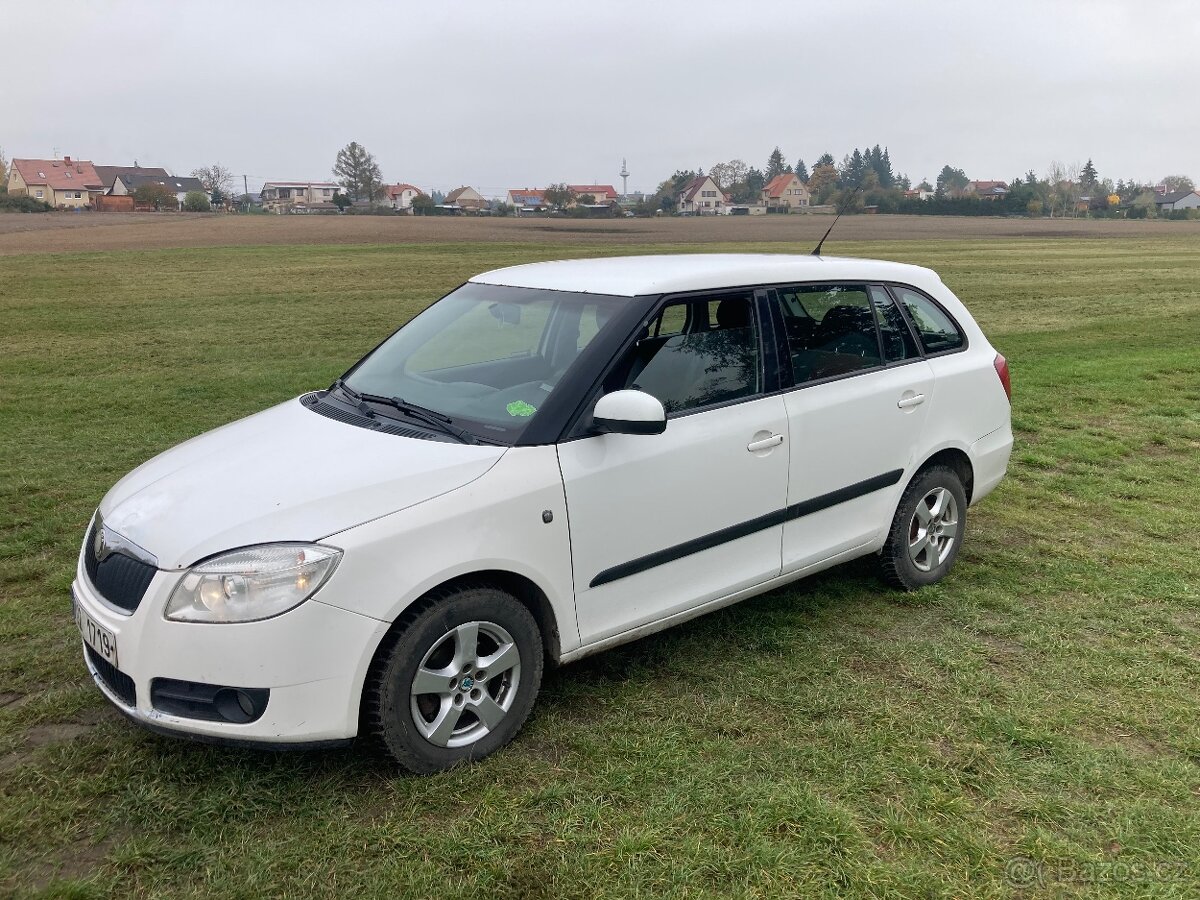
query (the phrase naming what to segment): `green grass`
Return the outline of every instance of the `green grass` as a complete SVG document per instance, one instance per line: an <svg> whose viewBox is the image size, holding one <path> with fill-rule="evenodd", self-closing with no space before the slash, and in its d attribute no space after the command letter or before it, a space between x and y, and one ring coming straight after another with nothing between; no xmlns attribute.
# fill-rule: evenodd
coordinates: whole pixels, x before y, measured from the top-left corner
<svg viewBox="0 0 1200 900"><path fill-rule="evenodd" d="M105 491L131 467L184 438L329 381L397 324L474 272L497 265L590 252L576 244L241 248L0 258L0 705L0 892L60 895L510 897L1007 895L1018 887L1004 868L1016 856L1040 862L1044 881L1030 892L1196 896L1200 875L1200 243L1169 238L838 244L835 251L931 264L968 303L1013 368L1017 441L1009 478L973 515L959 564L943 585L907 596L885 590L859 562L549 674L536 713L513 747L481 764L432 778L407 778L356 751L275 755L217 749L150 736L111 715L84 671L67 601L75 555L90 514Z"/></svg>

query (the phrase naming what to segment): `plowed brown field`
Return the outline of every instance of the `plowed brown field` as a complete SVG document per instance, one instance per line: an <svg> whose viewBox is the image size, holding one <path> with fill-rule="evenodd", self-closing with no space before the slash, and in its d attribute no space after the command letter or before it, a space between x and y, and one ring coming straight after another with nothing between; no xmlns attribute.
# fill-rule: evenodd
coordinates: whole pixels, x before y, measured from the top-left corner
<svg viewBox="0 0 1200 900"><path fill-rule="evenodd" d="M197 214L69 213L39 214L0 214L0 255L160 248L318 244L385 244L465 242L620 244L662 244L767 242L796 243L802 250L810 249L833 220L827 215L607 220L349 216L265 216ZM1150 220L1022 219L959 217L858 215L842 219L831 239L830 250L837 241L890 240L950 240L1027 237L1135 237L1200 234L1200 221L1168 222Z"/></svg>

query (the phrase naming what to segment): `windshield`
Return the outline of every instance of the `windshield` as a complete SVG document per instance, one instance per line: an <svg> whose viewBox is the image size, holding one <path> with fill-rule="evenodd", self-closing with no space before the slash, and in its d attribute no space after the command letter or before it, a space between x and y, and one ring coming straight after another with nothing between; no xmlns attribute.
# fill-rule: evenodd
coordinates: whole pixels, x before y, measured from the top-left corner
<svg viewBox="0 0 1200 900"><path fill-rule="evenodd" d="M450 418L455 425L488 440L513 442L529 424L584 348L602 331L622 300L608 296L468 283L423 311L358 364L344 382L359 393L401 399Z"/></svg>

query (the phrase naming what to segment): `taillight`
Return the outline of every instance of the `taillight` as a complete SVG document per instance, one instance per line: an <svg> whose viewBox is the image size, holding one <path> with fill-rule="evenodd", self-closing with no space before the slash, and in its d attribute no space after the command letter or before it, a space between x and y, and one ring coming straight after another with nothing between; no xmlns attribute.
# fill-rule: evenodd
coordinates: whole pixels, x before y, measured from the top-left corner
<svg viewBox="0 0 1200 900"><path fill-rule="evenodd" d="M994 367L1005 391L1006 395L1011 402L1012 389L1009 369L1007 361L1003 355L997 354L994 360Z"/></svg>

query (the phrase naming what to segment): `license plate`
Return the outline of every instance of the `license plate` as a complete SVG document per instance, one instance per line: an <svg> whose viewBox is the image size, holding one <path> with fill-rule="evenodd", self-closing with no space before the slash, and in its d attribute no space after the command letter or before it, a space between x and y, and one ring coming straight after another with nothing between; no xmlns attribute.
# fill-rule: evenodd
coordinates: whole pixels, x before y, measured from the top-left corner
<svg viewBox="0 0 1200 900"><path fill-rule="evenodd" d="M116 639L115 634L95 621L84 611L73 596L72 603L74 619L86 644L113 666L117 667L118 661Z"/></svg>

